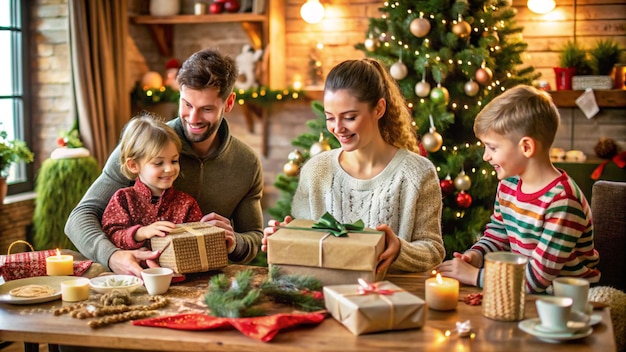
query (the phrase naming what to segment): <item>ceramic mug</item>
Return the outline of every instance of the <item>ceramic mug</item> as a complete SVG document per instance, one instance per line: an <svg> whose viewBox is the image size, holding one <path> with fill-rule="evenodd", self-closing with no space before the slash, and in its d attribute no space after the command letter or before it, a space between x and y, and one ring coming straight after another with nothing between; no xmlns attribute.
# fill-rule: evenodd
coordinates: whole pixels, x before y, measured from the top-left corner
<svg viewBox="0 0 626 352"><path fill-rule="evenodd" d="M537 299L535 303L537 311L541 324L536 327L539 330L547 332L563 332L569 330L567 325L570 318L573 300L568 297L546 296Z"/></svg>
<svg viewBox="0 0 626 352"><path fill-rule="evenodd" d="M168 268L147 268L149 269L144 269L141 273L144 284L149 295L158 295L167 292L171 283L172 278L173 274L173 270Z"/></svg>
<svg viewBox="0 0 626 352"><path fill-rule="evenodd" d="M568 297L573 300L572 308L572 312L589 314L588 309L588 294L590 286L590 282L582 278L566 277L558 277L553 282L553 286L554 296Z"/></svg>

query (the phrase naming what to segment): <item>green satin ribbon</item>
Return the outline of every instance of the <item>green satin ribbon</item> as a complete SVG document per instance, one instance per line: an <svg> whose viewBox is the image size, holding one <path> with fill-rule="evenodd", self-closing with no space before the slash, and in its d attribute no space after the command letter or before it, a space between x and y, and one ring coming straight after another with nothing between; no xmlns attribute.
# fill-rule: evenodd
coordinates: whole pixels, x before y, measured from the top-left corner
<svg viewBox="0 0 626 352"><path fill-rule="evenodd" d="M329 213L327 212L322 215L322 216L317 223L313 224L311 228L324 230L329 232L337 237L347 236L350 231L363 231L364 227L365 227L363 222L361 219L351 224L342 224Z"/></svg>
<svg viewBox="0 0 626 352"><path fill-rule="evenodd" d="M316 231L330 233L337 237L347 236L349 232L354 232L372 234L376 234L383 233L380 231L368 231L364 230L365 227L363 221L359 219L359 220L351 224L343 224L334 218L330 213L326 212L317 223L313 224L312 227L284 226L277 226L277 228L282 228L294 230Z"/></svg>

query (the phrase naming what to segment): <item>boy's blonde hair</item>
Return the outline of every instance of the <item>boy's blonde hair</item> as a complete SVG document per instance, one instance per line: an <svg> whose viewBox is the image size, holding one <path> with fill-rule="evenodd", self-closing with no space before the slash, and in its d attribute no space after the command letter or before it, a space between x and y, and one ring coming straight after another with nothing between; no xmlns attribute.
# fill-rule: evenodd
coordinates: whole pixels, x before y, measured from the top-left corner
<svg viewBox="0 0 626 352"><path fill-rule="evenodd" d="M516 141L525 136L531 137L540 143L547 151L554 141L560 122L559 112L548 93L526 85L518 85L495 98L485 106L475 119L473 128L476 136L480 137L491 131L510 138Z"/></svg>
<svg viewBox="0 0 626 352"><path fill-rule="evenodd" d="M158 156L162 149L166 147L168 143L173 142L180 153L182 146L181 140L174 129L158 119L158 117L149 113L144 112L129 121L123 131L120 143L120 157L121 171L128 179L134 179L138 176L130 170L126 165L126 161L130 159L134 160L138 162L150 160Z"/></svg>

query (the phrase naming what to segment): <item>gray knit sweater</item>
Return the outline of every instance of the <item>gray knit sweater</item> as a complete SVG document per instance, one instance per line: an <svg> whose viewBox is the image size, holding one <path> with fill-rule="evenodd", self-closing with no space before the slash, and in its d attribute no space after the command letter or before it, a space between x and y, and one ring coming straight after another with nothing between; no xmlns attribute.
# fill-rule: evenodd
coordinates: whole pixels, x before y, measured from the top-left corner
<svg viewBox="0 0 626 352"><path fill-rule="evenodd" d="M366 226L373 228L380 224L387 224L401 240L401 252L389 270L396 271L420 272L429 270L441 263L445 255L441 231L442 197L437 175L433 165L428 159L404 149L400 149L382 172L374 178L367 180L353 178L342 169L338 161L342 149L334 149L311 158L301 169L299 183L292 205L292 213L295 218L317 220L327 211L343 223L351 223L359 219L363 220Z"/></svg>
<svg viewBox="0 0 626 352"><path fill-rule="evenodd" d="M231 219L238 244L228 258L235 263L246 263L254 259L260 247L262 235L263 219L260 200L262 196L263 184L262 165L256 153L243 142L230 135L228 125L224 119L218 131L222 144L216 152L203 159L198 156L184 136L182 124L179 117L167 123L175 129L182 141L182 148L180 159L181 172L174 184L174 188L193 196L199 204L203 214L214 212ZM66 234L83 255L108 267L109 258L118 248L112 244L103 231L100 222L107 203L116 190L132 185L132 181L123 176L120 170L119 145L110 156L101 174L91 186L69 217L65 227Z"/></svg>

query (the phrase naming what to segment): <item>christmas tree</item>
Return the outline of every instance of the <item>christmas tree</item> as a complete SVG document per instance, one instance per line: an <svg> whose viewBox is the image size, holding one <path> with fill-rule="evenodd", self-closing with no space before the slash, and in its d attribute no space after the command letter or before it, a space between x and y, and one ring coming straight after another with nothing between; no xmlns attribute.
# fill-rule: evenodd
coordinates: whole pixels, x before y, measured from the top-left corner
<svg viewBox="0 0 626 352"><path fill-rule="evenodd" d="M354 45L357 49L387 65L393 78L397 81L412 111L416 131L427 156L436 166L441 182L443 201L442 230L448 258L456 251L463 251L480 237L491 214L498 180L493 170L482 158L484 148L473 134L473 122L479 111L496 96L509 88L522 83L528 84L538 77L532 67L521 67L521 56L527 46L521 39L522 28L514 22L515 11L509 0L473 1L426 0L385 2L380 9L381 18L371 18L364 42ZM275 186L282 191L281 198L269 212L276 220L290 214L291 200L297 186L299 166L312 155L322 150L340 146L326 129L321 103L313 103L313 110L320 117L307 123L311 132L299 136L291 143L299 149L289 154L284 173L278 176Z"/></svg>

